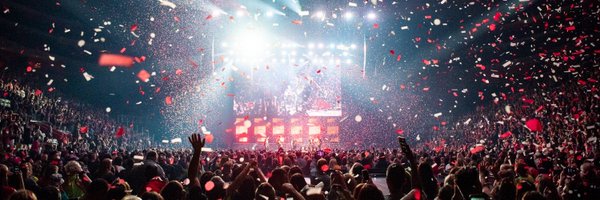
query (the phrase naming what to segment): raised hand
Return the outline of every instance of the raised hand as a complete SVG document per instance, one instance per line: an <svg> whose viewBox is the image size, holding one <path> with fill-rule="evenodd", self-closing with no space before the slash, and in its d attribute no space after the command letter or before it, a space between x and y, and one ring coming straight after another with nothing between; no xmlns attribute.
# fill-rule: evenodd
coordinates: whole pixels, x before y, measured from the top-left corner
<svg viewBox="0 0 600 200"><path fill-rule="evenodd" d="M191 143L194 150L194 152L200 152L202 148L205 144L205 138L201 138L201 135L196 133L195 133L188 137L189 142Z"/></svg>

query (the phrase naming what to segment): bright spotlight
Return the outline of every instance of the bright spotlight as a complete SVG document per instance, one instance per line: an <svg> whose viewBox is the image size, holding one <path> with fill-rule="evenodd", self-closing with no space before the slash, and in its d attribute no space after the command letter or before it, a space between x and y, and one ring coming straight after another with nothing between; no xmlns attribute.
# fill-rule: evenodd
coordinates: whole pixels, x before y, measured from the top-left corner
<svg viewBox="0 0 600 200"><path fill-rule="evenodd" d="M266 14L266 16L271 17L275 14L271 11L268 11Z"/></svg>
<svg viewBox="0 0 600 200"><path fill-rule="evenodd" d="M323 11L318 11L315 15L315 17L320 18L324 18L325 15Z"/></svg>
<svg viewBox="0 0 600 200"><path fill-rule="evenodd" d="M237 17L240 17L244 15L244 11L242 10L238 10L236 13Z"/></svg>
<svg viewBox="0 0 600 200"><path fill-rule="evenodd" d="M265 52L269 50L268 47L265 33L258 30L251 30L245 29L238 32L238 34L233 36L233 39L227 40L232 42L233 44L231 49L239 56L254 58L258 58L262 56Z"/></svg>
<svg viewBox="0 0 600 200"><path fill-rule="evenodd" d="M211 17L217 17L221 15L221 11L217 10L213 10L215 11L212 11L211 15L213 16Z"/></svg>
<svg viewBox="0 0 600 200"><path fill-rule="evenodd" d="M344 13L344 18L348 20L352 19L353 18L353 14L351 12L348 12Z"/></svg>
<svg viewBox="0 0 600 200"><path fill-rule="evenodd" d="M369 13L367 16L367 18L371 20L376 19L376 17L377 17L375 13Z"/></svg>

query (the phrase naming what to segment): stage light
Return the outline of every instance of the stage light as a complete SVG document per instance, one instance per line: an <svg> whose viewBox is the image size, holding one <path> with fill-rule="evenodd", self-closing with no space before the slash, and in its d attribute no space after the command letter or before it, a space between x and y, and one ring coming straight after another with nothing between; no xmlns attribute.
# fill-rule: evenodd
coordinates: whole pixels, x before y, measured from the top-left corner
<svg viewBox="0 0 600 200"><path fill-rule="evenodd" d="M211 12L211 16L214 17L216 17L220 16L223 12L219 10L214 10Z"/></svg>
<svg viewBox="0 0 600 200"><path fill-rule="evenodd" d="M242 17L244 15L244 11L243 10L239 10L236 12L236 16L238 17Z"/></svg>
<svg viewBox="0 0 600 200"><path fill-rule="evenodd" d="M371 20L376 19L376 17L377 17L375 13L369 13L367 16L367 18Z"/></svg>
<svg viewBox="0 0 600 200"><path fill-rule="evenodd" d="M352 19L353 18L353 14L351 12L347 12L344 14L344 18L348 20Z"/></svg>
<svg viewBox="0 0 600 200"><path fill-rule="evenodd" d="M323 20L325 16L325 13L322 11L317 11L319 12L315 13L315 17Z"/></svg>
<svg viewBox="0 0 600 200"><path fill-rule="evenodd" d="M266 16L271 17L275 14L271 11L268 11L266 14Z"/></svg>
<svg viewBox="0 0 600 200"><path fill-rule="evenodd" d="M232 39L226 41L232 41L232 46L230 54L233 55L235 52L235 55L240 56L252 58L260 58L265 56L264 52L269 51L266 38L269 36L259 30L253 29L244 29L236 33Z"/></svg>

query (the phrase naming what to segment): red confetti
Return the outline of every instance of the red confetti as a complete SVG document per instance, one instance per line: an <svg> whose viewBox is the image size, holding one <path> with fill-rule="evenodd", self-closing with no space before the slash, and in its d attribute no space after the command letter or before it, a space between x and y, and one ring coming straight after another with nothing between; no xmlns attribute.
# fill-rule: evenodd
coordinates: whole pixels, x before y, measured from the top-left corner
<svg viewBox="0 0 600 200"><path fill-rule="evenodd" d="M499 136L500 139L505 139L511 136L512 134L512 132L508 131L504 133Z"/></svg>
<svg viewBox="0 0 600 200"><path fill-rule="evenodd" d="M375 23L374 25L373 23L373 28L376 29L380 28L379 27L379 24Z"/></svg>
<svg viewBox="0 0 600 200"><path fill-rule="evenodd" d="M40 96L42 93L42 91L38 89L36 89L34 94L36 95L34 96Z"/></svg>
<svg viewBox="0 0 600 200"><path fill-rule="evenodd" d="M481 70L485 70L486 68L487 67L481 64L476 64L476 67L480 68Z"/></svg>
<svg viewBox="0 0 600 200"><path fill-rule="evenodd" d="M503 15L499 12L497 12L494 16L493 18L495 22L496 20L497 22L500 21L500 20L502 16Z"/></svg>
<svg viewBox="0 0 600 200"><path fill-rule="evenodd" d="M303 23L301 20L293 20L291 23L293 24L300 25Z"/></svg>
<svg viewBox="0 0 600 200"><path fill-rule="evenodd" d="M538 132L542 131L543 127L542 128L542 123L537 119L531 119L526 122L526 126L530 131L534 132Z"/></svg>
<svg viewBox="0 0 600 200"><path fill-rule="evenodd" d="M494 24L490 24L489 27L490 31L495 31L496 29L496 25Z"/></svg>
<svg viewBox="0 0 600 200"><path fill-rule="evenodd" d="M471 154L475 154L484 150L486 149L482 146L477 146L475 147L470 150Z"/></svg>
<svg viewBox="0 0 600 200"><path fill-rule="evenodd" d="M138 72L137 77L141 80L145 82L147 82L149 80L150 76L150 75L146 70L142 69L142 70Z"/></svg>
<svg viewBox="0 0 600 200"><path fill-rule="evenodd" d="M317 73L321 73L321 70L320 69L315 72Z"/></svg>
<svg viewBox="0 0 600 200"><path fill-rule="evenodd" d="M391 50L389 51L391 55L394 55L395 53L395 51L393 50Z"/></svg>
<svg viewBox="0 0 600 200"><path fill-rule="evenodd" d="M134 32L138 29L138 25L137 24L133 24L130 28L131 33L132 32Z"/></svg>
<svg viewBox="0 0 600 200"><path fill-rule="evenodd" d="M125 131L123 127L120 127L117 129L116 136L118 138L122 137L125 133Z"/></svg>
<svg viewBox="0 0 600 200"><path fill-rule="evenodd" d="M171 105L172 103L172 97L171 96L167 96L165 99L165 103L168 105Z"/></svg>
<svg viewBox="0 0 600 200"><path fill-rule="evenodd" d="M126 51L126 48L124 46L120 51L121 55L122 54Z"/></svg>
<svg viewBox="0 0 600 200"><path fill-rule="evenodd" d="M396 132L398 135L402 135L404 132L405 131L401 129L397 129Z"/></svg>
<svg viewBox="0 0 600 200"><path fill-rule="evenodd" d="M88 133L88 127L86 126L82 126L81 128L80 126L79 133L84 134Z"/></svg>
<svg viewBox="0 0 600 200"><path fill-rule="evenodd" d="M177 74L175 75L180 75L184 72L180 69L177 69L175 73Z"/></svg>
<svg viewBox="0 0 600 200"><path fill-rule="evenodd" d="M568 26L570 27L566 27L565 29L567 32L574 31L576 29L575 26Z"/></svg>
<svg viewBox="0 0 600 200"><path fill-rule="evenodd" d="M132 57L122 55L114 54L101 54L98 63L101 66L115 66L130 67L133 65L134 61Z"/></svg>
<svg viewBox="0 0 600 200"><path fill-rule="evenodd" d="M400 55L402 54L398 54L397 59L395 60L400 61L401 61L402 56Z"/></svg>
<svg viewBox="0 0 600 200"><path fill-rule="evenodd" d="M32 72L33 70L34 69L30 66L27 66L26 71L28 72Z"/></svg>
<svg viewBox="0 0 600 200"><path fill-rule="evenodd" d="M205 20L209 20L213 18L213 16L212 15L208 15L205 19Z"/></svg>
<svg viewBox="0 0 600 200"><path fill-rule="evenodd" d="M214 136L211 134L206 134L205 136L206 142L210 144L211 143L214 141Z"/></svg>

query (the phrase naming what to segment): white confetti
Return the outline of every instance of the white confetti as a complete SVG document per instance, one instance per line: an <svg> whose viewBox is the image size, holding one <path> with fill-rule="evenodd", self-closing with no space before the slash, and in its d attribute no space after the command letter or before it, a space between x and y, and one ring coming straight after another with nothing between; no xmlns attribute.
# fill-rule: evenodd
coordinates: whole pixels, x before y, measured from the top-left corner
<svg viewBox="0 0 600 200"><path fill-rule="evenodd" d="M85 44L85 40L79 40L77 44L79 47L83 47Z"/></svg>
<svg viewBox="0 0 600 200"><path fill-rule="evenodd" d="M169 1L165 0L159 0L160 4L160 5L170 7L171 9L175 9L176 8L176 4L173 3Z"/></svg>
<svg viewBox="0 0 600 200"><path fill-rule="evenodd" d="M437 26L441 24L441 20L440 19L436 19L432 22L435 23L433 24Z"/></svg>
<svg viewBox="0 0 600 200"><path fill-rule="evenodd" d="M109 107L107 107L106 110L107 113L111 112L111 108Z"/></svg>
<svg viewBox="0 0 600 200"><path fill-rule="evenodd" d="M442 116L442 114L440 111L439 113L435 113L433 116L437 118L438 117Z"/></svg>
<svg viewBox="0 0 600 200"><path fill-rule="evenodd" d="M49 56L49 58L51 61L55 61L55 57L53 56Z"/></svg>
<svg viewBox="0 0 600 200"><path fill-rule="evenodd" d="M362 116L358 115L355 116L355 121L357 122L361 122L362 120Z"/></svg>
<svg viewBox="0 0 600 200"><path fill-rule="evenodd" d="M94 78L93 76L86 72L84 72L83 75L86 81L89 81Z"/></svg>

